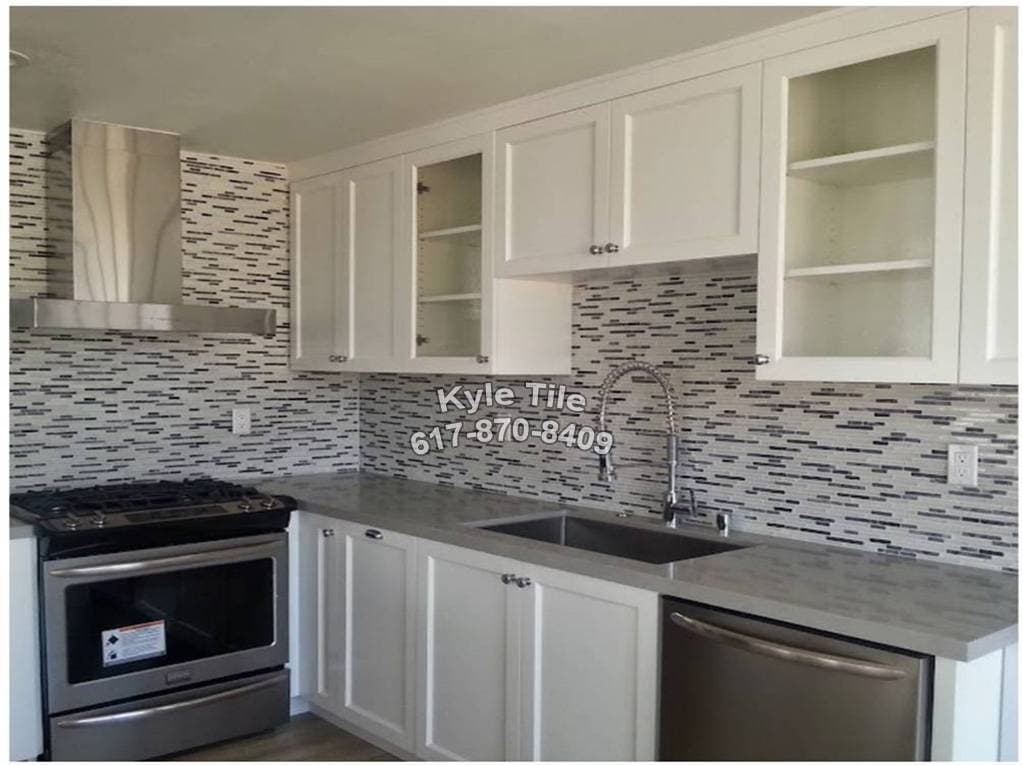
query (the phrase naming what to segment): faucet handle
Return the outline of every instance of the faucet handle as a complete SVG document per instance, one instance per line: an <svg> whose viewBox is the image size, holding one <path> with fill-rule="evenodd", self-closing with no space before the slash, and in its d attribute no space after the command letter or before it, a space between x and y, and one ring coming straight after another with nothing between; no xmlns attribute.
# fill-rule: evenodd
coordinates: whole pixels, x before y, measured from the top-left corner
<svg viewBox="0 0 1023 765"><path fill-rule="evenodd" d="M688 494L689 502L689 514L695 517L698 513L698 507L694 490L691 488L686 487L682 489Z"/></svg>

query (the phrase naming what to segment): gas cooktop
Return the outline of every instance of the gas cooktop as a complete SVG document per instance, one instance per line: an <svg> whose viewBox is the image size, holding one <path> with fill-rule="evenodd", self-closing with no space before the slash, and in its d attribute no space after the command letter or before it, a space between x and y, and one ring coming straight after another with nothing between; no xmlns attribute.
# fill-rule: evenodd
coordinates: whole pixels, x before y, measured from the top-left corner
<svg viewBox="0 0 1023 765"><path fill-rule="evenodd" d="M137 528L152 524L212 521L218 519L293 510L296 502L288 497L266 495L253 487L208 478L178 481L153 481L103 485L79 489L30 491L11 495L11 512L16 517L35 526L42 534L75 534L89 531Z"/></svg>

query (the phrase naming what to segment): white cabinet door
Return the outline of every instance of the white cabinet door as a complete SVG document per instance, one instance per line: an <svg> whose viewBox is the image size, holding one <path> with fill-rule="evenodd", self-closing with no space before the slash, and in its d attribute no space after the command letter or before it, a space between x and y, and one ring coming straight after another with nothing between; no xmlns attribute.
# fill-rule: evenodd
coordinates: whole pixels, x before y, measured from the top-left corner
<svg viewBox="0 0 1023 765"><path fill-rule="evenodd" d="M33 537L12 540L9 547L10 555L10 688L10 760L35 760L42 754L43 746L41 686L41 665L39 639L39 606L37 582L37 540Z"/></svg>
<svg viewBox="0 0 1023 765"><path fill-rule="evenodd" d="M519 643L516 589L501 579L523 568L519 563L464 549L420 541L419 552L419 615L418 668L419 674L417 755L425 759L496 761L517 759Z"/></svg>
<svg viewBox="0 0 1023 765"><path fill-rule="evenodd" d="M400 158L392 158L294 184L292 192L293 227L292 256L292 366L300 369L335 371L368 369L384 371L393 364L399 347L393 308L397 284L401 221Z"/></svg>
<svg viewBox="0 0 1023 765"><path fill-rule="evenodd" d="M757 249L757 222L760 146L760 64L754 64L651 90L612 102L611 242L621 248L608 256L609 264L630 265L754 253Z"/></svg>
<svg viewBox="0 0 1023 765"><path fill-rule="evenodd" d="M601 267L608 263L602 249L608 240L608 198L610 159L610 104L606 103L556 115L498 131L496 138L496 276L553 273ZM590 254L593 247L601 249L599 254Z"/></svg>
<svg viewBox="0 0 1023 765"><path fill-rule="evenodd" d="M409 227L406 257L402 264L398 311L403 337L402 353L409 359L408 371L488 373L493 370L494 288L492 249L493 136L492 132L416 152L403 157L406 208Z"/></svg>
<svg viewBox="0 0 1023 765"><path fill-rule="evenodd" d="M764 104L757 328L758 379L899 382L955 382L958 377L959 324L962 253L964 120L966 61L966 11L840 41L767 61L764 66Z"/></svg>
<svg viewBox="0 0 1023 765"><path fill-rule="evenodd" d="M299 603L300 615L299 688L313 703L408 751L414 744L415 624L415 538L314 514L302 513L299 525Z"/></svg>
<svg viewBox="0 0 1023 765"><path fill-rule="evenodd" d="M655 593L551 569L531 567L526 572L532 583L518 593L525 600L523 622L523 693L522 758L526 760L602 760L606 761L651 760L655 758L657 663L658 599Z"/></svg>
<svg viewBox="0 0 1023 765"><path fill-rule="evenodd" d="M366 526L345 523L338 525L337 535L342 537L344 567L340 606L344 637L342 652L343 692L339 712L340 716L410 752L414 745L414 722L416 583L415 538Z"/></svg>
<svg viewBox="0 0 1023 765"><path fill-rule="evenodd" d="M351 353L351 328L349 320L347 296L350 292L350 271L346 249L342 246L344 201L343 183L337 174L293 184L291 191L292 239L291 272L291 366L296 369L311 370L340 370Z"/></svg>
<svg viewBox="0 0 1023 765"><path fill-rule="evenodd" d="M967 101L966 161L960 382L983 384L1017 384L1018 352L1018 264L1017 127L1018 123L1017 16L1015 7L970 8Z"/></svg>

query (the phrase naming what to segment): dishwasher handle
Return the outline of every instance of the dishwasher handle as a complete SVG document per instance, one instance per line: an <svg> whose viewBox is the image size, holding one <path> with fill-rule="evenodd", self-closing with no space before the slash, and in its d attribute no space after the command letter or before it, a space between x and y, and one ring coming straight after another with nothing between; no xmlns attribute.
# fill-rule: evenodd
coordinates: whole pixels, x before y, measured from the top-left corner
<svg viewBox="0 0 1023 765"><path fill-rule="evenodd" d="M808 666L882 680L896 680L907 677L906 670L894 666L839 656L769 641L705 622L673 611L669 616L672 623L698 636L735 647L750 652Z"/></svg>

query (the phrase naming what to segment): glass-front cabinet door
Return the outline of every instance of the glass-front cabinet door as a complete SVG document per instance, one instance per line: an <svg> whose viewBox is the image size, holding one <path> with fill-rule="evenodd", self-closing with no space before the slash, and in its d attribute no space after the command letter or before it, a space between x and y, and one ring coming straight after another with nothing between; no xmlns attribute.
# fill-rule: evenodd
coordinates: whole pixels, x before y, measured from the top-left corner
<svg viewBox="0 0 1023 765"><path fill-rule="evenodd" d="M764 73L764 128L761 242L758 293L758 378L785 380L948 382L956 381L961 257L966 18L963 12L815 48L766 62Z"/></svg>
<svg viewBox="0 0 1023 765"><path fill-rule="evenodd" d="M410 347L413 368L428 371L465 370L468 364L485 372L489 366L490 344L488 340L491 271L488 242L490 215L488 196L483 190L491 183L492 154L490 137L480 137L457 142L406 156L406 177L411 184L412 228Z"/></svg>

